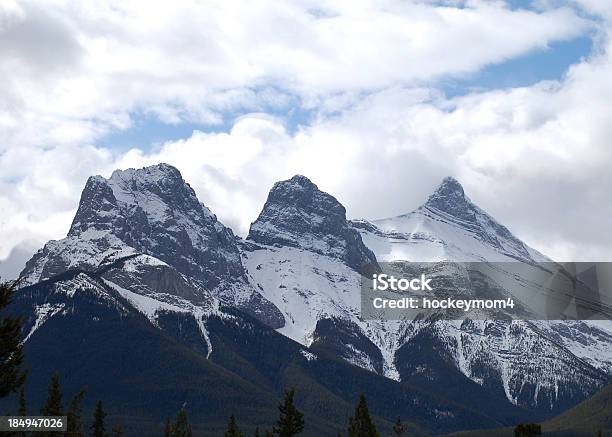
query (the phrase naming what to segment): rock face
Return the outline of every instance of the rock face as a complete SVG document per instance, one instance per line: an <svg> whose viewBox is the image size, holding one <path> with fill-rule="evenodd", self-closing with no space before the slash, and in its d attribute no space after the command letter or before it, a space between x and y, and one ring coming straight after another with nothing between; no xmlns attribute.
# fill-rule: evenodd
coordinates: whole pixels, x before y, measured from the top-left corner
<svg viewBox="0 0 612 437"><path fill-rule="evenodd" d="M290 179L274 184L262 211L257 219L252 225L247 239L260 244L280 247L285 246L298 248L339 259L357 271L377 265L375 255L363 243L359 234L347 224L346 210L334 197L322 191L305 176L297 175Z"/></svg>
<svg viewBox="0 0 612 437"><path fill-rule="evenodd" d="M550 261L548 258L526 245L492 217L473 203L465 194L462 186L455 178L447 177L422 206L410 213L390 218L370 222L363 220L352 221L351 226L359 231L365 244L374 251L379 261L393 261L397 260L416 261L438 261L442 260L459 261L522 261L527 262Z"/></svg>
<svg viewBox="0 0 612 437"><path fill-rule="evenodd" d="M98 176L89 178L82 194L78 210L67 237L63 240L49 242L27 265L21 276L30 284L50 277L70 268L95 269L112 259L136 253L148 254L172 266L180 272L199 282L205 288L212 289L235 282L246 282L235 237L229 229L223 226L207 208L199 202L193 190L184 180L175 168L166 164L135 170L115 171L109 179Z"/></svg>
<svg viewBox="0 0 612 437"><path fill-rule="evenodd" d="M88 394L83 401L83 410L92 411L98 399L102 400L114 420L125 424L124 434L131 437L161 434L163 426L159 419L170 416L187 404L192 426L210 436L223 435L228 411L241 410L241 427L252 429L263 424L270 426L278 419L278 400L286 389L295 388L300 400L300 408L308 419L302 436L307 437L334 435L346 425L346 417L353 413L355 400L365 391L373 417L382 425L380 431L390 436L392 422L400 416L412 434L436 435L470 427L492 427L510 414L520 413L518 409L489 413L486 406L478 411L365 371L333 356L328 357L294 342L233 307L208 308L195 305L187 299L160 293L144 296L129 290L134 284L117 276L147 263L142 259L136 265L130 264L145 254L112 263L106 267L104 274L72 270L20 290L12 305L16 313L24 315L25 350L29 372L25 388L30 404L42 405L47 393L39 388L48 384L49 375L59 371L65 393L75 393L87 386ZM15 398L0 398L0 408L5 412L14 408Z"/></svg>
<svg viewBox="0 0 612 437"><path fill-rule="evenodd" d="M98 175L88 180L67 238L49 242L27 264L22 274L23 295L19 304L28 311L28 339L53 339L49 326L77 330L86 325L94 335L98 321L109 322L96 310L114 314L113 329L127 329L123 317L129 314L142 332L171 333L205 358L216 358L231 372L259 369L274 385L296 359L316 374L317 384L332 384L330 363L341 361L333 388L344 387L345 377L358 383L372 378L393 390L416 387L439 398L484 414L483 424L494 425L533 419L522 408L542 418L583 399L610 379L612 368L612 327L581 322L404 320L400 321L364 320L360 314L361 274L381 261L515 261L527 263L549 260L516 238L509 230L472 203L457 180L447 177L423 205L407 215L371 222L346 220L346 210L338 201L301 175L275 184L246 241L235 237L199 200L175 167L164 164L115 172L108 180ZM439 405L427 404L428 424L447 421L446 430L459 426ZM406 409L422 404L424 397L420 394L407 399ZM262 376L249 371L240 377L259 382ZM292 352L279 362L278 346Z"/></svg>
<svg viewBox="0 0 612 437"><path fill-rule="evenodd" d="M443 215L471 232L479 239L499 251L514 255L524 259L530 259L531 257L525 244L513 235L509 230L471 202L465 194L462 186L457 180L451 177L447 177L419 210L424 214Z"/></svg>
<svg viewBox="0 0 612 437"><path fill-rule="evenodd" d="M402 324L400 331L407 333L391 349L394 364L401 380L421 385L422 379L439 382L433 386L460 385L461 376L494 394L504 396L513 404L542 411L562 411L610 380L612 355L609 342L612 325L577 322L483 320L443 321L417 321ZM370 222L364 220L352 221L352 226L360 232L364 241L381 261L450 262L476 261L533 263L538 261L551 262L548 258L526 245L468 198L459 182L452 178L446 178L424 204L412 212L401 216ZM467 383L461 386L467 393L470 389Z"/></svg>
<svg viewBox="0 0 612 437"><path fill-rule="evenodd" d="M389 358L371 338L386 327L367 325L357 317L359 269L377 261L346 221L344 206L301 176L276 184L258 222L253 227L253 238L244 242L234 237L198 199L176 169L164 164L137 170L116 171L108 180L97 175L88 180L67 238L49 242L28 262L12 309L24 316L25 349L31 368L27 383L37 405L45 401L39 387L46 383L50 372L60 371L71 394L87 384L92 394L109 406L112 415L131 425L125 435L153 435L159 432L159 418L174 414L181 405L189 404L196 429L208 429L214 436L223 432L226 413L236 408L246 411L241 422L250 428L277 420L277 398L287 388L296 386L308 421L304 436L332 435L343 426L362 390L387 435L393 420L400 415L409 424L410 433L440 434L472 426L488 427L522 413L503 399L479 410L384 377ZM0 407L12 408L1 399Z"/></svg>
<svg viewBox="0 0 612 437"><path fill-rule="evenodd" d="M463 188L459 182L454 178L450 177L446 177L442 182L435 192L430 195L425 206L445 212L459 219L469 222L475 222L475 217L474 208L470 201L466 197Z"/></svg>
<svg viewBox="0 0 612 437"><path fill-rule="evenodd" d="M493 321L381 321L360 319L360 277L353 263L348 263L344 208L304 177L297 176L274 186L260 216L253 225L243 252L243 261L253 285L281 311L287 323L278 331L320 353L328 353L371 371L428 388L430 381L440 381L439 387L455 384L458 398L464 392L483 402L493 402L489 397L501 397L511 404L539 411L561 411L586 396L608 380L609 357L595 360L570 341L561 346L558 340L547 334L546 323ZM447 177L421 207L406 215L374 222L358 221L349 224L381 260L450 261L517 261L529 263L547 258L525 245L506 228L469 200L459 182ZM594 327L587 341L597 350L606 351L605 332Z"/></svg>

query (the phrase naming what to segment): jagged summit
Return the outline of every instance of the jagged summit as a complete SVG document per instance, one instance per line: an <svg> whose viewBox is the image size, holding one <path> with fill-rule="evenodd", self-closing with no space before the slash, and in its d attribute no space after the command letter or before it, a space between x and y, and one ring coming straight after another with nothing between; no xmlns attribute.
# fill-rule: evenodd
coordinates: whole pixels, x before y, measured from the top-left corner
<svg viewBox="0 0 612 437"><path fill-rule="evenodd" d="M376 264L376 259L372 252L364 245L358 232L348 226L345 207L334 197L322 191L305 176L297 175L290 179L275 183L258 218L251 226L247 239L265 245L294 247L341 259L354 269L360 270L367 265Z"/></svg>
<svg viewBox="0 0 612 437"><path fill-rule="evenodd" d="M450 176L445 178L432 194L427 199L425 203L413 212L396 217L378 220L371 223L362 220L353 222L353 226L359 229L368 247L386 247L389 256L382 256L383 259L397 257L414 260L453 260L457 261L480 260L497 260L518 259L528 261L548 259L527 246L505 227L471 201L458 180ZM381 244L377 238L391 238L394 244ZM377 251L377 257L382 255Z"/></svg>
<svg viewBox="0 0 612 437"><path fill-rule="evenodd" d="M223 226L199 200L191 187L185 182L177 169L167 164L160 164L138 169L116 170L109 179L99 176L90 177L82 193L78 209L66 239L47 243L28 263L22 274L29 281L37 281L71 268L94 269L109 259L139 253L150 255L197 279L207 288L214 288L226 281L234 281L245 276L236 242L231 230Z"/></svg>
<svg viewBox="0 0 612 437"><path fill-rule="evenodd" d="M427 202L434 202L441 199L451 199L460 202L465 200L465 193L463 187L458 180L451 176L446 176L443 180L433 193L429 197Z"/></svg>
<svg viewBox="0 0 612 437"><path fill-rule="evenodd" d="M169 164L162 163L138 169L131 168L123 170L115 170L112 174L108 181L113 188L114 192L120 195L122 191L127 193L135 191L149 191L153 192L169 201L178 195L184 198L188 198L195 199L195 194L187 182L185 182L179 170Z"/></svg>
<svg viewBox="0 0 612 437"><path fill-rule="evenodd" d="M428 208L433 208L451 215L459 219L467 221L474 221L475 219L473 204L465 194L463 187L455 178L449 176L445 178L435 191L429 196L423 207Z"/></svg>
<svg viewBox="0 0 612 437"><path fill-rule="evenodd" d="M296 175L287 180L276 182L269 193L266 205L270 206L279 205L298 207L302 210L307 211L318 211L324 215L324 208L328 208L327 216L334 216L345 219L346 212L344 206L332 196L322 191L308 177L301 175ZM266 206L263 207L265 212Z"/></svg>
<svg viewBox="0 0 612 437"><path fill-rule="evenodd" d="M307 177L303 175L297 174L287 181L293 183L294 184L304 187L311 187L315 189L319 188ZM284 181L282 182L288 182Z"/></svg>
<svg viewBox="0 0 612 437"><path fill-rule="evenodd" d="M147 177L151 182L155 179L169 178L173 178L182 180L182 176L179 170L175 167L166 163L160 163L149 166L146 166L139 169L129 168L124 170L118 169L114 170L110 179L114 179L118 177L123 177L127 175L131 177Z"/></svg>
<svg viewBox="0 0 612 437"><path fill-rule="evenodd" d="M163 221L177 210L191 216L198 214L205 216L211 216L207 209L203 209L193 190L183 179L178 169L167 164L159 164L139 169L115 170L109 179L99 176L93 176L89 178L82 193L78 209L68 235L74 235L89 229L108 229L120 234L119 228L125 228L125 223L116 222L128 210L139 210L146 216L149 223Z"/></svg>
<svg viewBox="0 0 612 437"><path fill-rule="evenodd" d="M228 372L247 371L246 379L279 381L287 375L269 370L292 368L300 359L311 376L324 367L326 356L333 357L334 368L341 372L337 358L371 371L406 382L405 387L432 387L431 380L457 385L452 402L461 405L463 391L473 401L469 407L486 405L498 421L508 421L506 409L510 404L544 409L567 406L610 378L592 367L611 368L610 335L587 325L559 323L557 327L531 322L480 321L450 322L441 320L393 321L365 320L360 316L362 278L355 271L378 260L533 261L534 252L469 200L459 182L447 177L422 207L407 215L370 223L347 223L345 209L336 198L322 191L306 177L298 175L275 184L258 219L252 224L248 242L239 242L199 200L174 167L163 164L114 172L110 178L96 176L88 179L69 237L49 243L30 260L22 275L23 285L34 285L19 296L28 308L27 322L31 329L26 339L62 340L56 327L67 326L67 333L101 334L104 342L108 332L116 332L115 339L135 342L122 350L179 351L183 348L153 347L149 335L133 336L132 312L144 315L151 325L188 346L190 353L205 350L215 366L228 362ZM241 316L245 312L309 349L289 347ZM419 417L452 418L454 413L437 408L417 411ZM99 352L95 342L87 343L86 354ZM337 381L354 380L351 374L338 373ZM287 361L273 361L287 353ZM108 309L120 311L117 318ZM142 341L144 349L133 347Z"/></svg>

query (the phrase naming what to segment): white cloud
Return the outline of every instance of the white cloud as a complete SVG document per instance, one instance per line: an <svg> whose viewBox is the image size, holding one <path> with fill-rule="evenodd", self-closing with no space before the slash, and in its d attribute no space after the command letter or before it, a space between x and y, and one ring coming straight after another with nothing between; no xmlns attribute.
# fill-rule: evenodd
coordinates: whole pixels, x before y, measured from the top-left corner
<svg viewBox="0 0 612 437"><path fill-rule="evenodd" d="M612 237L609 228L612 205L609 201L612 132L608 121L612 116L611 50L607 48L602 55L573 67L562 82L544 82L531 87L474 94L450 100L424 90L393 88L369 96L336 117L321 120L292 134L285 131L281 121L257 116L240 118L228 134L195 134L189 139L164 145L158 152L144 156L129 153L121 165L130 166L163 161L177 165L209 206L227 223L244 235L259 211L273 182L300 173L309 176L323 189L334 194L346 205L351 216L378 218L407 212L418 206L445 175L452 174L460 179L471 197L528 242L559 260L594 260L611 259Z"/></svg>
<svg viewBox="0 0 612 437"><path fill-rule="evenodd" d="M350 215L374 218L407 212L420 204L441 178L451 173L459 177L472 197L529 242L552 256L599 259L609 254L612 245L607 218L612 213L608 193L612 180L607 171L610 163L612 77L611 52L604 22L601 26L601 54L574 66L562 82L543 83L525 88L476 93L449 101L433 87L432 77L465 74L581 33L590 25L569 8L545 6L540 12L507 9L502 2L399 2L221 2L75 2L3 3L0 10L0 39L0 102L0 211L0 260L50 238L60 238L66 233L86 179L91 174L109 175L113 169L166 161L177 166L205 203L226 223L243 235L257 215L273 182L302 172L346 204ZM224 111L244 112L227 133L194 133L188 139L117 153L92 145L105 132L130 127L133 110L155 115L169 124L190 120L218 123ZM258 111L282 106L294 98L317 113L312 124L288 132L282 120ZM32 28L39 29L46 39L32 40Z"/></svg>
<svg viewBox="0 0 612 437"><path fill-rule="evenodd" d="M152 114L167 122L194 121L218 123L223 112L235 110L256 110L284 102L288 94L299 96L305 104L316 104L339 93L357 92L429 80L436 77L470 73L488 64L499 62L533 50L544 48L552 41L570 38L585 32L589 24L569 8L554 8L539 12L507 9L502 2L471 1L461 8L392 0L343 2L306 0L297 2L212 0L174 2L142 0L124 1L58 0L49 2L25 1L0 5L0 79L2 83L0 115L0 149L13 144L53 145L87 143L109 130L129 127L132 110Z"/></svg>

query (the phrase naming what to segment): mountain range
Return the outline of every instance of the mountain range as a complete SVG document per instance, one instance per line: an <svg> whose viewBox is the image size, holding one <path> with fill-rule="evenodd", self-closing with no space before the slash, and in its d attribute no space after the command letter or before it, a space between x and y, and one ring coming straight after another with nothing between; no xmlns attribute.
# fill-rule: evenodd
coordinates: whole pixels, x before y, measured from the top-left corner
<svg viewBox="0 0 612 437"><path fill-rule="evenodd" d="M457 180L447 177L423 205L407 215L375 221L347 220L345 206L301 174L275 184L245 240L234 235L199 199L175 167L163 163L141 169L116 170L109 179L94 175L87 182L67 238L49 242L26 263L12 311L25 316L25 350L30 369L27 391L33 402L42 402L41 390L54 370L59 370L68 392L84 386L107 404L111 417L124 422L129 435L162 433L164 419L186 404L196 432L202 435L218 435L232 411L246 429L271 426L276 415L276 401L286 387L296 387L296 401L307 417L306 435L334 435L345 426L359 393L364 392L380 429L387 431L398 416L408 423L409 435L430 435L467 429L504 427L523 421L545 420L569 409L612 381L612 325L608 322L514 320L364 320L360 313L360 282L363 275L380 270L380 263L399 260L442 263L452 261L506 261L527 264L551 260L527 245L470 200Z"/></svg>

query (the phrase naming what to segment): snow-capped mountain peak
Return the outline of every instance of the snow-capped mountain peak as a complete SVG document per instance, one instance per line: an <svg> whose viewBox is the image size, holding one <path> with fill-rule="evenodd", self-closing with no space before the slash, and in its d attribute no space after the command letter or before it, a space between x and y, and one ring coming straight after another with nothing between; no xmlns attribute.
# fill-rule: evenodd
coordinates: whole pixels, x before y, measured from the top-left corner
<svg viewBox="0 0 612 437"><path fill-rule="evenodd" d="M446 177L439 186L428 198L423 207L434 208L461 219L468 221L474 221L474 211L472 203L466 196L462 186L454 177Z"/></svg>
<svg viewBox="0 0 612 437"><path fill-rule="evenodd" d="M358 232L351 228L346 219L346 209L336 198L322 191L305 176L297 175L290 179L275 183L258 218L251 226L247 239L257 243L270 246L298 248L342 260L350 267L358 271L367 266L376 265L376 259L373 253L364 245Z"/></svg>
<svg viewBox="0 0 612 437"><path fill-rule="evenodd" d="M83 231L100 225L107 226L113 224L113 228L117 233L116 224L108 220L113 211L115 216L124 216L127 211L132 215L135 210L150 223L162 223L172 216L184 215L193 222L216 221L215 217L198 200L193 190L183 179L177 169L167 164L161 164L139 169L115 170L110 178L106 179L100 176L94 176L89 179L82 194L78 210L68 235ZM100 215L101 210L109 213Z"/></svg>
<svg viewBox="0 0 612 437"><path fill-rule="evenodd" d="M443 260L456 261L506 261L517 260L530 262L550 260L525 244L491 216L473 203L465 193L460 183L452 177L446 177L435 191L429 196L424 204L410 213L390 218L370 222L363 220L352 221L352 225L359 230L367 246L374 250L379 260L439 261Z"/></svg>
<svg viewBox="0 0 612 437"><path fill-rule="evenodd" d="M164 312L191 313L206 344L207 358L213 348L206 319L212 313L228 318L237 308L323 356L330 354L393 379L451 377L460 383L464 377L488 391L505 395L511 403L536 408L557 408L581 398L609 379L606 373L610 366L609 333L594 326L500 321L364 320L360 313L360 290L364 266L378 266L376 260L453 261L520 261L529 263L546 258L527 246L470 200L457 180L447 177L423 205L410 214L373 222L347 222L345 206L301 174L275 184L246 241L235 238L197 198L195 193L174 167L163 165L114 172L109 179L97 175L88 180L68 236L60 241L50 241L27 264L22 275L23 285L54 283L55 300L77 298L82 288L100 289L99 295L120 297L118 305L131 305L158 327ZM33 313L36 330L65 308L41 301Z"/></svg>
<svg viewBox="0 0 612 437"><path fill-rule="evenodd" d="M82 193L78 209L67 237L62 240L49 242L28 262L22 274L26 284L49 278L70 268L95 269L108 260L138 253L150 255L176 268L180 273L189 275L206 288L213 289L226 282L246 281L235 238L231 230L223 226L210 211L199 202L193 189L185 182L177 169L166 163L139 169L116 170L109 179L99 176L90 177Z"/></svg>

